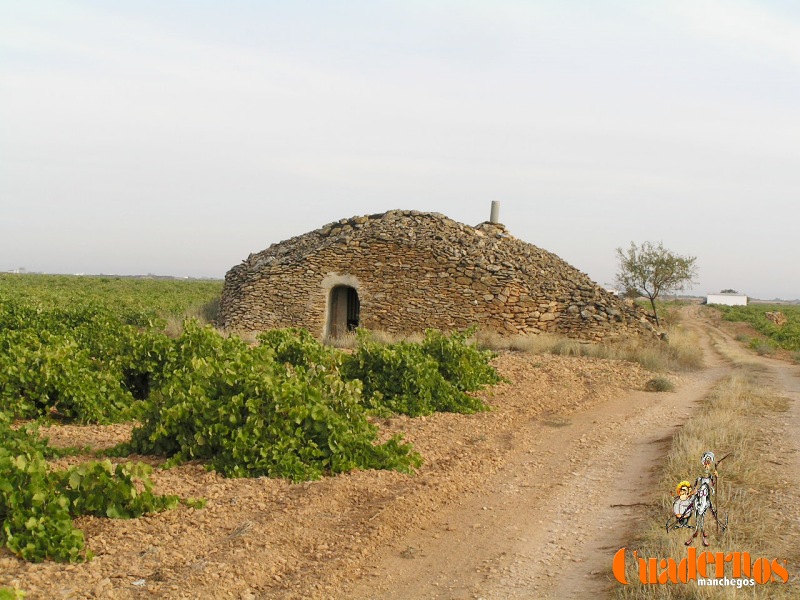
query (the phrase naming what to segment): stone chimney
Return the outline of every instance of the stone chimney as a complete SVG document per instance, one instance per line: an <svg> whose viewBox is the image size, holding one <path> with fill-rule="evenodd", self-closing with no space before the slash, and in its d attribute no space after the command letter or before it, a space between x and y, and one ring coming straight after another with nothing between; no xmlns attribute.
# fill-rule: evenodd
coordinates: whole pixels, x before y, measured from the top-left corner
<svg viewBox="0 0 800 600"><path fill-rule="evenodd" d="M490 218L489 222L493 224L499 224L499 201L492 201L491 206Z"/></svg>

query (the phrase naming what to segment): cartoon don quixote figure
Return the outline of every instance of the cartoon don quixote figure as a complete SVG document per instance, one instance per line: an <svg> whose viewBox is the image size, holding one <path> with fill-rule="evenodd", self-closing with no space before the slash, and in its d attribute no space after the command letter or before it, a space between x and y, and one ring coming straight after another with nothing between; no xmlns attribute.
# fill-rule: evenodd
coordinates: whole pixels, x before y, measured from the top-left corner
<svg viewBox="0 0 800 600"><path fill-rule="evenodd" d="M702 535L702 546L710 546L705 528L705 516L710 511L718 526L719 533L724 533L727 529L727 517L721 521L714 503L718 480L718 465L731 454L725 456L717 463L713 452L707 451L701 456L702 473L695 481L693 485L687 480L681 481L677 486L675 491L676 495L673 499L672 510L673 514L667 522L666 527L667 531L680 528L693 528L694 532L684 545L691 545L700 531ZM695 518L694 527L688 523L693 514Z"/></svg>

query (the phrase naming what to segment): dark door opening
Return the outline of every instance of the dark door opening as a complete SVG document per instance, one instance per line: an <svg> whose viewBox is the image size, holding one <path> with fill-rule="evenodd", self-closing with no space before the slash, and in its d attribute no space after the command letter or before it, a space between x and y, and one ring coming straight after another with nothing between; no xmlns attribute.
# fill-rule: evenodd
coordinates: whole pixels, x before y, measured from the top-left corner
<svg viewBox="0 0 800 600"><path fill-rule="evenodd" d="M340 285L332 288L330 293L327 331L329 336L335 338L340 337L346 333L354 330L359 326L360 312L360 304L357 291L354 287Z"/></svg>

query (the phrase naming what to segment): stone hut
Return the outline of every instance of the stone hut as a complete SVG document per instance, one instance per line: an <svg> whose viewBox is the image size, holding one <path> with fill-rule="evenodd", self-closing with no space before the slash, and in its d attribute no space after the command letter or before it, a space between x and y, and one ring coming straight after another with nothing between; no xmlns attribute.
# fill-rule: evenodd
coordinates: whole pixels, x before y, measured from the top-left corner
<svg viewBox="0 0 800 600"><path fill-rule="evenodd" d="M551 332L589 341L654 331L643 312L612 295L556 255L513 237L502 224L486 222L472 228L437 213L394 210L385 213L344 219L271 246L263 251L252 255L226 273L219 322L224 328L257 331L281 327L303 327L320 337L336 337L357 327L396 333L409 333L431 328L451 330L474 326L506 335Z"/></svg>

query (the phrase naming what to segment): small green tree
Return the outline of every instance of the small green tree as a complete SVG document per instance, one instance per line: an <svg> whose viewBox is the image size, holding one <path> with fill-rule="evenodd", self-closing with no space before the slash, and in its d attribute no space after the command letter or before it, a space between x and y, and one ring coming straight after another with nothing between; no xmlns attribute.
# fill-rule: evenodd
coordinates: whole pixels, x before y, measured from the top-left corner
<svg viewBox="0 0 800 600"><path fill-rule="evenodd" d="M645 242L638 246L632 241L627 251L620 248L615 249L619 263L616 280L624 290L636 290L640 295L645 296L650 300L656 324L660 326L655 301L661 294L683 290L692 283L697 274L696 257L678 255L665 248L662 242L657 243Z"/></svg>

